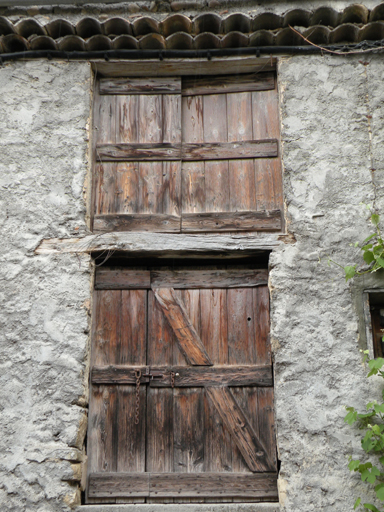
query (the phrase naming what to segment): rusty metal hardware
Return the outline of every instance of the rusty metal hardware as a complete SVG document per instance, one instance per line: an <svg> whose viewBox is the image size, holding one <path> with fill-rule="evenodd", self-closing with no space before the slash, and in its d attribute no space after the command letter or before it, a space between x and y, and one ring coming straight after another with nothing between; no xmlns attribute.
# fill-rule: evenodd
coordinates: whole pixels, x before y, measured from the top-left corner
<svg viewBox="0 0 384 512"><path fill-rule="evenodd" d="M175 386L175 377L179 376L179 373L172 372L170 373L171 379L171 387L174 388Z"/></svg>
<svg viewBox="0 0 384 512"><path fill-rule="evenodd" d="M139 424L139 417L140 397L140 380L142 375L141 370L135 370L136 386L136 401L135 420L135 425Z"/></svg>
<svg viewBox="0 0 384 512"><path fill-rule="evenodd" d="M164 378L164 377L163 373L156 371L150 371L150 367L146 367L146 373L144 374L142 374L142 378L147 378L150 380L156 379L160 379Z"/></svg>

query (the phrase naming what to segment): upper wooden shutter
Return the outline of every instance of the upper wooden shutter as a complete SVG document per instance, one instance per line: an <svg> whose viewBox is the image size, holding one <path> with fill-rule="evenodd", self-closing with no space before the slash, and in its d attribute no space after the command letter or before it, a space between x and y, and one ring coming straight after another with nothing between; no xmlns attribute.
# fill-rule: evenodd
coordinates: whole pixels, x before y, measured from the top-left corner
<svg viewBox="0 0 384 512"><path fill-rule="evenodd" d="M88 441L88 470L87 502L169 501L199 500L254 501L277 499L276 448L273 421L273 397L271 356L269 342L269 299L266 270L139 271L101 269L96 273L94 323L91 356L91 384ZM136 373L137 369L141 371L139 394L139 423L135 424L136 412ZM156 376L153 380L145 377L146 373Z"/></svg>
<svg viewBox="0 0 384 512"><path fill-rule="evenodd" d="M278 147L279 131L277 93L273 72L258 74L195 79L166 78L132 79L101 79L95 101L95 127L94 230L98 232L127 230L171 232L276 231L282 228L282 199L281 166Z"/></svg>

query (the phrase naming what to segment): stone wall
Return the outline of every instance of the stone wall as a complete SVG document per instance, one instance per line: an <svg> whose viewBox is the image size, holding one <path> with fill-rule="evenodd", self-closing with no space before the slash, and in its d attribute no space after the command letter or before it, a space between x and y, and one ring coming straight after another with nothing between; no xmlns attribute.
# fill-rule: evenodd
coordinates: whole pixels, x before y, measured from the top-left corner
<svg viewBox="0 0 384 512"><path fill-rule="evenodd" d="M271 255L272 335L275 352L277 438L282 465L280 478L281 498L284 511L352 511L354 501L365 489L357 475L351 475L347 469L348 456L361 454L359 439L354 430L343 424L344 405L362 405L366 398L381 398L374 379L367 383L358 348L357 319L352 303L350 286L344 282L341 268L327 266L328 254L336 261L346 264L358 260L358 250L350 247L349 243L364 239L371 227L367 221L369 213L360 203L370 204L379 209L383 209L383 158L381 145L383 137L383 70L381 57L357 56L343 57L325 56L321 57L293 57L280 60L279 75L281 98L284 186L290 230L298 241L292 245L283 245Z"/></svg>
<svg viewBox="0 0 384 512"><path fill-rule="evenodd" d="M277 438L282 465L280 479L281 510L285 512L351 511L356 494L365 492L365 486L347 470L347 455L360 453L359 436L343 422L345 404L362 405L367 398L378 396L378 383L373 379L367 383L358 348L358 326L350 289L337 267L327 267L327 255L342 263L356 259L357 251L348 244L364 237L369 230L368 213L359 203L369 203L382 210L384 205L383 108L383 67L380 56L324 57L284 57L279 60L278 77L281 101L284 183L289 231L297 238L295 244L283 244L271 255L272 334L275 361ZM91 266L86 255L34 255L34 250L44 238L80 237L87 234L84 186L87 174L88 126L91 96L91 75L88 64L38 61L12 63L0 68L0 163L2 244L0 249L2 281L1 293L1 361L0 509L6 511L50 512L67 510L79 500L78 484L85 419Z"/></svg>
<svg viewBox="0 0 384 512"><path fill-rule="evenodd" d="M81 458L85 423L84 377L88 334L88 312L90 296L90 274L88 257L82 256L36 256L33 251L43 238L87 233L83 187L86 178L88 142L87 123L90 111L90 70L88 64L54 63L35 61L9 64L0 69L0 222L1 228L0 263L0 386L0 511L50 511L63 510L63 502L76 500L76 488L65 481L74 478L74 470Z"/></svg>

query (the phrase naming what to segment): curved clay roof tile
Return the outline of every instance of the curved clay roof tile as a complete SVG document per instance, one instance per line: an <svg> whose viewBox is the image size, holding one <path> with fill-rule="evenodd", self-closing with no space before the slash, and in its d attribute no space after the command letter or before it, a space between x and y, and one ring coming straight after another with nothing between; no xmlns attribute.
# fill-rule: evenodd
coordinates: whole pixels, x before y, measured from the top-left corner
<svg viewBox="0 0 384 512"><path fill-rule="evenodd" d="M199 15L194 19L193 25L193 33L198 34L205 33L209 32L215 34L220 34L221 28L222 18L218 14L214 13L204 13Z"/></svg>
<svg viewBox="0 0 384 512"><path fill-rule="evenodd" d="M101 25L98 20L90 17L87 17L82 19L77 23L76 28L76 34L80 37L84 39L90 38L94 35L101 34L102 32Z"/></svg>
<svg viewBox="0 0 384 512"><path fill-rule="evenodd" d="M277 46L300 46L306 43L302 37L291 29L292 28L287 27L287 28L282 29L276 34L275 39Z"/></svg>
<svg viewBox="0 0 384 512"><path fill-rule="evenodd" d="M59 39L57 38L63 37L67 35L75 35L75 29L71 23L66 20L62 19L57 19L45 25L44 27L48 34L50 36L54 39Z"/></svg>
<svg viewBox="0 0 384 512"><path fill-rule="evenodd" d="M157 21L152 18L148 17L140 17L133 22L133 34L136 36L145 35L153 33L159 33L159 25Z"/></svg>
<svg viewBox="0 0 384 512"><path fill-rule="evenodd" d="M368 40L372 40L372 41L384 39L384 22L380 21L376 21L378 22L373 22L368 24L364 27L361 28L359 32L359 36L358 40L361 41Z"/></svg>
<svg viewBox="0 0 384 512"><path fill-rule="evenodd" d="M234 31L227 34L222 38L221 42L221 46L224 48L230 48L247 47L249 44L249 36L244 34L244 33L238 31Z"/></svg>
<svg viewBox="0 0 384 512"><path fill-rule="evenodd" d="M184 32L178 32L173 34L166 38L166 49L174 49L187 50L192 49L193 45L193 39L191 35Z"/></svg>
<svg viewBox="0 0 384 512"><path fill-rule="evenodd" d="M277 14L271 13L264 13L255 17L252 23L252 30L255 31L264 29L265 30L274 30L282 27L283 22L283 18Z"/></svg>
<svg viewBox="0 0 384 512"><path fill-rule="evenodd" d="M339 26L332 30L330 34L329 41L332 44L345 43L349 43L358 42L359 30L357 26L350 23L346 23Z"/></svg>
<svg viewBox="0 0 384 512"><path fill-rule="evenodd" d="M221 39L215 34L211 32L205 32L198 34L194 39L194 43L193 45L195 49L211 49L220 48L221 46Z"/></svg>
<svg viewBox="0 0 384 512"><path fill-rule="evenodd" d="M89 51L100 51L109 50L113 47L112 46L111 40L105 35L99 34L94 36L93 36L87 40L86 45L86 50Z"/></svg>
<svg viewBox="0 0 384 512"><path fill-rule="evenodd" d="M105 35L113 35L117 36L126 34L127 35L132 35L132 28L130 23L126 20L122 18L116 17L106 20L102 25L102 30Z"/></svg>
<svg viewBox="0 0 384 512"><path fill-rule="evenodd" d="M159 25L161 33L166 37L179 32L191 33L192 29L192 21L187 16L180 14L175 14L168 17Z"/></svg>
<svg viewBox="0 0 384 512"><path fill-rule="evenodd" d="M332 8L328 7L320 7L314 12L312 16L310 21L310 25L321 25L334 27L338 25L341 17L341 13Z"/></svg>
<svg viewBox="0 0 384 512"><path fill-rule="evenodd" d="M157 50L158 49L165 49L165 42L163 37L159 34L152 33L144 36L144 37L140 39L139 43L139 47L144 50L151 49Z"/></svg>
<svg viewBox="0 0 384 512"><path fill-rule="evenodd" d="M32 35L46 35L46 31L44 29L34 18L29 18L20 20L15 26L15 30L21 37L27 38Z"/></svg>
<svg viewBox="0 0 384 512"><path fill-rule="evenodd" d="M55 42L51 37L47 36L37 36L32 38L30 42L30 46L31 50L57 50L57 46Z"/></svg>
<svg viewBox="0 0 384 512"><path fill-rule="evenodd" d="M370 14L369 21L372 22L377 21L384 20L384 3L381 3L381 4L372 9L371 13Z"/></svg>
<svg viewBox="0 0 384 512"><path fill-rule="evenodd" d="M57 43L60 50L65 51L85 51L85 44L84 40L80 37L75 35L68 35L66 36L65 36L60 40Z"/></svg>
<svg viewBox="0 0 384 512"><path fill-rule="evenodd" d="M275 43L275 38L274 34L267 30L258 30L249 36L249 46L273 46Z"/></svg>
<svg viewBox="0 0 384 512"><path fill-rule="evenodd" d="M312 26L307 29L303 32L304 37L308 39L311 42L318 45L325 45L329 43L330 31L328 27L321 25ZM308 44L304 40L302 44Z"/></svg>
<svg viewBox="0 0 384 512"><path fill-rule="evenodd" d="M308 27L310 22L311 12L307 10L301 9L295 9L288 12L284 15L283 22L283 26L286 27L291 26L295 26Z"/></svg>
<svg viewBox="0 0 384 512"><path fill-rule="evenodd" d="M369 17L369 9L362 5L358 4L354 4L345 8L341 17L340 23L356 23L367 24Z"/></svg>
<svg viewBox="0 0 384 512"><path fill-rule="evenodd" d="M138 49L138 43L137 39L132 36L128 35L122 35L115 38L112 43L113 47L113 49L128 49L126 50L134 49Z"/></svg>
<svg viewBox="0 0 384 512"><path fill-rule="evenodd" d="M2 37L1 42L5 53L10 53L27 51L29 49L29 45L27 40L21 36L17 34L9 34Z"/></svg>
<svg viewBox="0 0 384 512"><path fill-rule="evenodd" d="M13 25L7 18L0 16L0 36L2 35L6 35L10 34L15 33L15 30Z"/></svg>
<svg viewBox="0 0 384 512"><path fill-rule="evenodd" d="M249 33L251 30L251 19L243 13L233 13L228 16L223 20L222 27L222 32L228 34L231 32Z"/></svg>

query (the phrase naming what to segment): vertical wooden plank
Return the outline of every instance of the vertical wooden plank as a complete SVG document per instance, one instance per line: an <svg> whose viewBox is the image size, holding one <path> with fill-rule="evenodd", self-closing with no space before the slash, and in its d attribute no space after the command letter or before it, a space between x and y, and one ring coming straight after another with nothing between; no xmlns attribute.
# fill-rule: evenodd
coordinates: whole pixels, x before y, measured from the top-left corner
<svg viewBox="0 0 384 512"><path fill-rule="evenodd" d="M252 112L253 134L255 140L260 139L279 138L279 117L277 92L275 88L274 90L252 92Z"/></svg>
<svg viewBox="0 0 384 512"><path fill-rule="evenodd" d="M241 388L231 388L231 391L240 407L247 412L247 416L258 437L260 438L258 414L259 414L258 397L258 388L254 387L243 387ZM239 473L246 473L250 472L249 468L244 459L237 446L233 442L233 471ZM246 500L239 498L234 498L233 501L236 502L253 501L248 499Z"/></svg>
<svg viewBox="0 0 384 512"><path fill-rule="evenodd" d="M180 215L181 205L181 162L165 161L162 164L163 177L162 180L161 196L159 199L159 205L161 205L161 212L165 214L176 215Z"/></svg>
<svg viewBox="0 0 384 512"><path fill-rule="evenodd" d="M95 213L103 214L114 213L116 206L115 207L116 197L116 169L117 167L115 163L104 162L106 163L98 164L95 166L96 176L96 185L97 189L96 194L96 208Z"/></svg>
<svg viewBox="0 0 384 512"><path fill-rule="evenodd" d="M127 163L121 163L116 166L116 190L115 213L138 213L138 206L137 195L139 179L139 171L137 162L131 162ZM139 142L139 135L138 131L139 127L138 122L140 118L139 99L139 95L118 95L116 98L116 143L135 143Z"/></svg>
<svg viewBox="0 0 384 512"><path fill-rule="evenodd" d="M205 161L205 168L206 212L229 211L229 188L228 161L224 160L222 161ZM208 95L203 97L203 108L204 116L203 120L204 132L204 142L227 142L227 107L225 94L217 94L215 95Z"/></svg>
<svg viewBox="0 0 384 512"><path fill-rule="evenodd" d="M256 210L256 193L255 176L254 159L248 159L242 160L232 160L228 161L229 169L230 211L249 211ZM228 142L253 140L253 134L252 117L249 115L252 110L252 93L235 93L227 94L227 112Z"/></svg>
<svg viewBox="0 0 384 512"><path fill-rule="evenodd" d="M139 198L138 213L162 213L162 205L159 199L162 183L162 162L139 162L139 187L138 194ZM140 95L139 100L140 117L137 121L139 126L139 143L152 142L150 143L162 142L163 132L162 123L163 125L162 108L162 95Z"/></svg>
<svg viewBox="0 0 384 512"><path fill-rule="evenodd" d="M147 295L146 290L122 290L121 323L121 347L119 360L118 364L141 365L146 365L146 328L147 320L146 316L147 310Z"/></svg>
<svg viewBox="0 0 384 512"><path fill-rule="evenodd" d="M146 472L173 472L173 388L158 389L149 387L147 398L147 455ZM171 365L175 343L173 332L160 308L152 290L148 290L148 354L147 365ZM172 503L174 498L147 498L147 503Z"/></svg>
<svg viewBox="0 0 384 512"><path fill-rule="evenodd" d="M196 213L205 212L205 171L204 162L182 162L182 209L183 213ZM182 141L188 143L197 143L204 142L203 111L203 96L189 96L182 98Z"/></svg>
<svg viewBox="0 0 384 512"><path fill-rule="evenodd" d="M253 288L253 301L255 309L255 317L254 322L256 349L256 360L257 364L264 365L262 364L270 365L272 364L269 332L270 327L269 306L269 291L267 286L262 286Z"/></svg>
<svg viewBox="0 0 384 512"><path fill-rule="evenodd" d="M95 213L106 214L115 212L116 194L115 194L117 186L116 179L116 164L112 163L95 164L96 174L96 209ZM98 107L95 115L97 124L95 127L97 143L115 143L116 139L116 96L112 95L102 95L98 97ZM97 149L95 146L96 155L97 157Z"/></svg>
<svg viewBox="0 0 384 512"><path fill-rule="evenodd" d="M204 470L204 393L202 388L175 388L174 393L174 472L200 472ZM201 319L200 290L197 289L193 290L181 290L176 292L183 302L189 318L192 324L199 336L201 335ZM197 503L205 501L197 498L174 499L179 503ZM174 358L175 364L186 365L185 358L180 358L180 352Z"/></svg>
<svg viewBox="0 0 384 512"><path fill-rule="evenodd" d="M282 177L281 162L280 158L273 158L269 159L254 159L255 170L257 210L273 210L278 209L283 210L283 200Z"/></svg>
<svg viewBox="0 0 384 512"><path fill-rule="evenodd" d="M118 95L116 98L116 143L134 143L139 141L138 136L138 121L140 118L139 99L139 95Z"/></svg>
<svg viewBox="0 0 384 512"><path fill-rule="evenodd" d="M211 359L214 364L228 364L228 356L227 317L226 313L227 309L227 291L224 289L201 289L200 294L201 322L201 339Z"/></svg>
<svg viewBox="0 0 384 512"><path fill-rule="evenodd" d="M116 167L116 200L115 209L116 213L138 213L138 202L139 174L139 166L138 162L127 162L125 163L118 163Z"/></svg>
<svg viewBox="0 0 384 512"><path fill-rule="evenodd" d="M228 335L229 363L234 365L243 364L256 364L257 359L255 341L255 329L254 325L256 320L256 316L253 301L253 289L228 289L227 294L228 326Z"/></svg>
<svg viewBox="0 0 384 512"><path fill-rule="evenodd" d="M88 474L95 472L105 472L116 471L116 458L114 458L117 445L116 432L113 427L116 419L117 408L116 399L116 386L93 386L91 390L89 415L88 424L88 439L87 443L88 461ZM87 497L87 503L97 502L110 503L116 503L116 498L96 500Z"/></svg>
<svg viewBox="0 0 384 512"><path fill-rule="evenodd" d="M91 354L92 352L91 365L101 365L118 364L118 354L120 351L120 316L121 294L121 290L98 290L95 295L96 306L95 307L95 326Z"/></svg>
<svg viewBox="0 0 384 512"><path fill-rule="evenodd" d="M139 413L139 423L135 425L136 405L136 391L135 386L117 386L119 408L117 415L118 450L117 455L117 472L144 472L146 456L145 451L146 429L146 385L140 386ZM146 290L122 290L121 311L121 343L119 355L119 364L146 365L147 320L147 295ZM115 503L145 503L145 498L117 498Z"/></svg>
<svg viewBox="0 0 384 512"><path fill-rule="evenodd" d="M260 439L267 452L269 458L277 469L276 445L276 441L274 419L274 410L273 406L274 400L274 395L273 388L254 388L258 393L258 402L259 408L258 412L259 432Z"/></svg>
<svg viewBox="0 0 384 512"><path fill-rule="evenodd" d="M174 471L179 473L188 472L200 472L203 470L204 456L204 415L203 402L201 392L193 388L175 388L174 397Z"/></svg>
<svg viewBox="0 0 384 512"><path fill-rule="evenodd" d="M95 128L97 135L97 143L115 143L116 133L116 96L112 95L102 95L98 97L98 107L96 115L97 124Z"/></svg>
<svg viewBox="0 0 384 512"><path fill-rule="evenodd" d="M283 200L282 177L281 162L280 157L272 159L255 159L255 175L257 195L257 210L274 209L283 209ZM276 90L252 92L252 119L254 139L273 138L279 139L279 111L277 91Z"/></svg>
<svg viewBox="0 0 384 512"><path fill-rule="evenodd" d="M176 215L180 215L181 197L181 161L176 162L170 161L164 161L162 164L162 186L159 201L161 204L161 213ZM181 95L162 95L162 131L162 142L175 143L181 142Z"/></svg>

